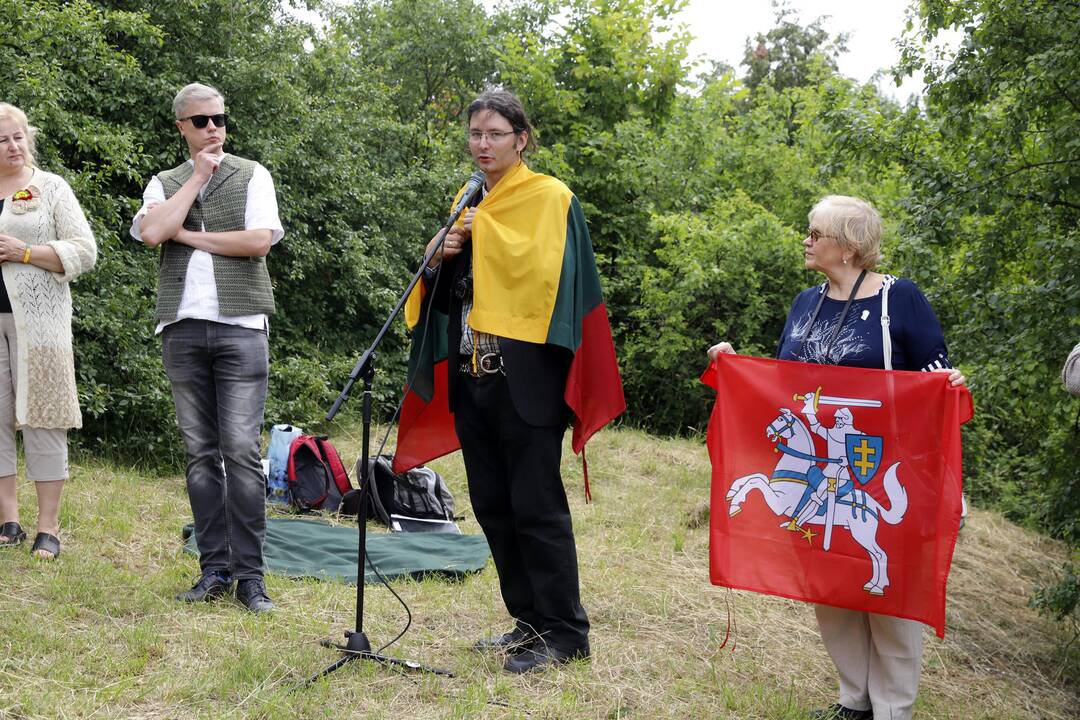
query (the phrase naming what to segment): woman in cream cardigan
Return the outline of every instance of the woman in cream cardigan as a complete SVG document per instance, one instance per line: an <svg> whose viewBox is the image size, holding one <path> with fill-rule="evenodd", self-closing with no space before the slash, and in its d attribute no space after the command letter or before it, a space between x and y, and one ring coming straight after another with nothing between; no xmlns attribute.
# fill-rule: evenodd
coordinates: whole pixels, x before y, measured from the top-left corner
<svg viewBox="0 0 1080 720"><path fill-rule="evenodd" d="M66 429L82 426L75 382L71 327L72 306L68 283L96 263L96 246L87 221L69 185L60 177L35 166L33 132L23 112L10 104L0 103L0 321L0 539L0 547L20 545L27 537L18 521L15 430L22 429L27 479L35 481L38 503L37 533L31 553L46 560L59 555L59 508L63 485L68 476Z"/></svg>

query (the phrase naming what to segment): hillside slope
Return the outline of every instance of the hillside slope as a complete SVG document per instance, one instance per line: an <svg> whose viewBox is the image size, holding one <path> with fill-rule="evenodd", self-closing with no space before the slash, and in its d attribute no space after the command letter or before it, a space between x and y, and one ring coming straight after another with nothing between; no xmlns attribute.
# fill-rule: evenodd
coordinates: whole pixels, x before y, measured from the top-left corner
<svg viewBox="0 0 1080 720"><path fill-rule="evenodd" d="M493 567L460 583L430 580L394 584L414 613L412 628L390 653L453 669L454 680L404 674L366 663L354 663L304 692L289 692L295 682L337 658L317 642L353 626L355 589L341 584L269 577L268 589L280 608L271 618L253 618L232 601L184 608L171 598L197 576L197 562L180 551L180 528L190 517L181 477L151 477L98 462L75 464L63 511L64 552L55 564L33 562L24 548L0 550L0 718L346 718L799 718L806 710L833 703L837 683L807 604L711 587L707 569L708 460L702 442L654 438L638 432L607 430L587 448L595 503L584 505L580 461L566 451L564 474L575 518L585 605L591 618L593 661L553 673L521 678L505 675L496 661L475 655L468 646L476 637L508 629ZM995 513L974 509L957 547L949 588L946 640L928 636L918 718L1074 718L1080 691L1055 647L1058 630L1026 607L1033 585L1058 565L1065 551L1056 543L1010 524ZM391 639L404 624L404 611L384 588L367 588L365 628L375 643ZM458 498L464 532L479 533L470 511L459 454L434 463ZM358 456L358 430L345 428L334 438L349 459ZM33 487L20 482L23 525L33 525ZM731 617L734 641L721 648Z"/></svg>

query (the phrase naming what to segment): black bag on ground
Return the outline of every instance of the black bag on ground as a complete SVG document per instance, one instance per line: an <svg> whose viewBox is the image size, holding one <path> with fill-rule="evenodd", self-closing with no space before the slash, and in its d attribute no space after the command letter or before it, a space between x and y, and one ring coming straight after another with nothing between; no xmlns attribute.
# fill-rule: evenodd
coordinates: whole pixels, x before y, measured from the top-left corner
<svg viewBox="0 0 1080 720"><path fill-rule="evenodd" d="M433 520L453 523L454 518L454 499L440 476L430 468L420 466L399 475L394 474L391 468L393 456L381 455L369 460L370 474L361 472L358 460L357 475L362 485L365 477L372 477L372 485L367 515L389 527L393 527L392 515L421 520ZM358 515L360 491L350 491L342 501L342 514Z"/></svg>

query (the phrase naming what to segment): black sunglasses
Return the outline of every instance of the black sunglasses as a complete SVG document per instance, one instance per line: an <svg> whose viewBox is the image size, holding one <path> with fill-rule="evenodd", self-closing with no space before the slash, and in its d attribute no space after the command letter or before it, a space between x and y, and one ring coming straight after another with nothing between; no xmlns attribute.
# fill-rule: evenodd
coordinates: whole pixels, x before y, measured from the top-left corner
<svg viewBox="0 0 1080 720"><path fill-rule="evenodd" d="M212 120L215 127L222 128L227 127L228 123L227 115L223 113L211 115L200 114L178 119L180 121L190 120L195 128L202 129L206 127L208 122Z"/></svg>

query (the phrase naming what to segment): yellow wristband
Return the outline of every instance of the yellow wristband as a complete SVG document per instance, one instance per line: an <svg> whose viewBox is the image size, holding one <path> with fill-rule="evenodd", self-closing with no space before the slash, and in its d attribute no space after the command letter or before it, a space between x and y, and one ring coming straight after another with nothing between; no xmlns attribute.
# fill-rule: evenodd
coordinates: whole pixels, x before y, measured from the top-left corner
<svg viewBox="0 0 1080 720"><path fill-rule="evenodd" d="M26 264L30 262L31 256L31 247L28 245L26 245L24 251L22 259L22 263Z"/></svg>

